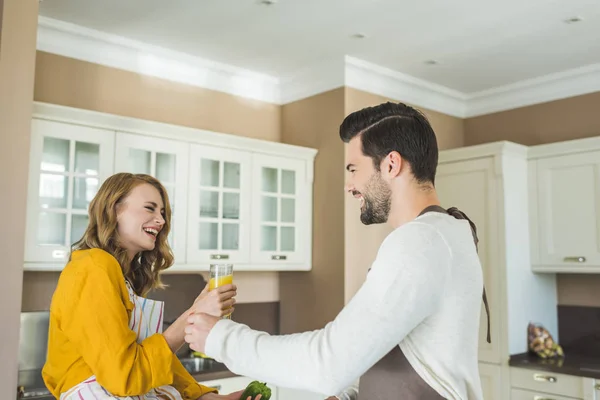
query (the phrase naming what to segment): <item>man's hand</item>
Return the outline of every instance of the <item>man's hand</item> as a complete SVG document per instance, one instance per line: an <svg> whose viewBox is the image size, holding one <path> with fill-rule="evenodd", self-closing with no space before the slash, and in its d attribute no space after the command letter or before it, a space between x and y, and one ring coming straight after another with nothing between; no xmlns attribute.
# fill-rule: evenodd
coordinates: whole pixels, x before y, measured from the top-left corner
<svg viewBox="0 0 600 400"><path fill-rule="evenodd" d="M207 336L219 320L219 318L203 313L197 313L189 316L187 320L188 324L185 328L185 335L184 339L189 345L190 349L203 353L205 352L205 347Z"/></svg>
<svg viewBox="0 0 600 400"><path fill-rule="evenodd" d="M201 396L199 400L261 400L261 395L259 395L254 399L250 397L246 399L240 399L241 394L242 396L243 390L226 395L220 395L213 393L209 393L202 396Z"/></svg>

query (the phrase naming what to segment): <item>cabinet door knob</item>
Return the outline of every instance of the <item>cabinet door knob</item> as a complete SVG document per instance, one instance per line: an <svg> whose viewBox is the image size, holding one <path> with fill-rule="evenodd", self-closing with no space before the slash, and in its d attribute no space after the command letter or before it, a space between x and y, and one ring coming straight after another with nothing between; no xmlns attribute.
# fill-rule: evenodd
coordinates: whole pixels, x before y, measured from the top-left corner
<svg viewBox="0 0 600 400"><path fill-rule="evenodd" d="M229 259L229 255L225 254L214 254L210 256L211 259L218 260L224 260Z"/></svg>
<svg viewBox="0 0 600 400"><path fill-rule="evenodd" d="M540 374L534 374L534 377L533 375L534 380L542 382L548 382L553 383L557 382L557 378L553 376L548 376Z"/></svg>
<svg viewBox="0 0 600 400"><path fill-rule="evenodd" d="M273 255L272 258L272 260L286 260L287 258L287 256L283 255Z"/></svg>
<svg viewBox="0 0 600 400"><path fill-rule="evenodd" d="M546 397L538 396L537 396L538 395L534 396L534 400L556 400L554 399Z"/></svg>
<svg viewBox="0 0 600 400"><path fill-rule="evenodd" d="M582 263L586 262L586 258L582 256L576 256L574 257L564 257L563 261L566 262L577 262Z"/></svg>

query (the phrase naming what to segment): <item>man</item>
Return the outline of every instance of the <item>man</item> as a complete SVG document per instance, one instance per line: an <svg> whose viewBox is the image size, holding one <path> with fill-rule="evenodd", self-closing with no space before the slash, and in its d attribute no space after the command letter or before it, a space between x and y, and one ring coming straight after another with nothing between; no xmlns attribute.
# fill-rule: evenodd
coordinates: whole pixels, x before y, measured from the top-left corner
<svg viewBox="0 0 600 400"><path fill-rule="evenodd" d="M340 128L340 136L349 147L347 169L350 175L346 189L360 202L361 220L364 224L390 223L394 229L384 240L364 284L336 318L323 329L299 334L274 336L252 330L244 325L199 314L190 317L185 339L192 348L225 363L233 372L254 377L280 386L310 390L344 399L376 400L401 399L442 399L478 400L483 398L478 369L478 335L483 284L482 271L469 221L457 219L441 209L434 185L438 156L436 136L426 118L418 111L403 104L386 103L358 111L346 117ZM361 378L358 392L352 384Z"/></svg>

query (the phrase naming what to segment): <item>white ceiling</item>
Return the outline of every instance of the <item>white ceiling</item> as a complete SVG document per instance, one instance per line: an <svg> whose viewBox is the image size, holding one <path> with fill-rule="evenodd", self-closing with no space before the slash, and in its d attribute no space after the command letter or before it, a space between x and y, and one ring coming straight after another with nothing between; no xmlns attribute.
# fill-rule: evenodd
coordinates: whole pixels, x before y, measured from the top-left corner
<svg viewBox="0 0 600 400"><path fill-rule="evenodd" d="M272 6L266 6L255 0L44 0L40 5L40 15L208 59L283 78L293 75L297 70L347 55L465 93L472 93L532 78L588 65L600 63L600 0L504 0L500 1L468 0L280 0ZM583 22L568 24L562 21L573 16L583 17ZM357 39L350 37L356 33L364 33L367 38ZM425 60L439 60L439 65L425 65Z"/></svg>

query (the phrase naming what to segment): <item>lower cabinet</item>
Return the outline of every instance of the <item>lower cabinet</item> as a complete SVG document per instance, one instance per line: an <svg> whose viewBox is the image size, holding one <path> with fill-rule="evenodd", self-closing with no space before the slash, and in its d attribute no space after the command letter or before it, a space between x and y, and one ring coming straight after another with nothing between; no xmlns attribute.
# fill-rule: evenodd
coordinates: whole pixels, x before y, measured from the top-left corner
<svg viewBox="0 0 600 400"><path fill-rule="evenodd" d="M503 400L502 391L501 366L479 362L479 368L480 378L482 386L483 398L485 400Z"/></svg>
<svg viewBox="0 0 600 400"><path fill-rule="evenodd" d="M600 400L600 380L596 380L582 377L538 370L510 367L511 387L511 400Z"/></svg>

